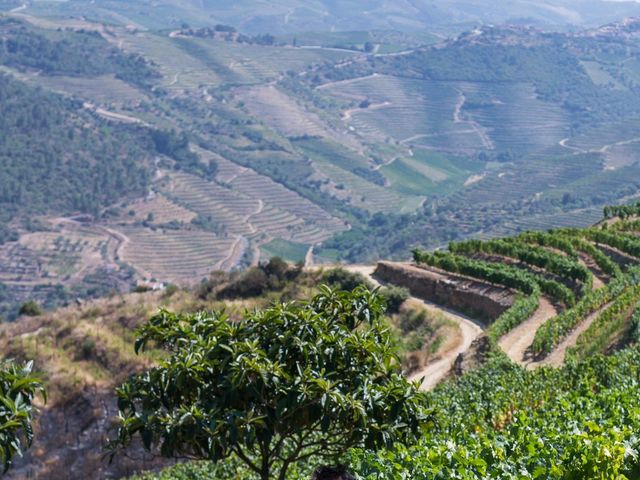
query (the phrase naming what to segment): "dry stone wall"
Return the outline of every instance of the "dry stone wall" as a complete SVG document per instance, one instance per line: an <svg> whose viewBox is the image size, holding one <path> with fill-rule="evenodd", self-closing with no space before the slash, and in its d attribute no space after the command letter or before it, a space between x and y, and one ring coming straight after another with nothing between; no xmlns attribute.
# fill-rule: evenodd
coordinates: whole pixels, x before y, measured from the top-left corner
<svg viewBox="0 0 640 480"><path fill-rule="evenodd" d="M496 319L512 305L515 299L514 292L491 284L456 275L452 275L429 267L419 267L409 264L389 262L379 262L376 269L374 276L384 282L407 288L413 296L459 311L473 314L489 321Z"/></svg>

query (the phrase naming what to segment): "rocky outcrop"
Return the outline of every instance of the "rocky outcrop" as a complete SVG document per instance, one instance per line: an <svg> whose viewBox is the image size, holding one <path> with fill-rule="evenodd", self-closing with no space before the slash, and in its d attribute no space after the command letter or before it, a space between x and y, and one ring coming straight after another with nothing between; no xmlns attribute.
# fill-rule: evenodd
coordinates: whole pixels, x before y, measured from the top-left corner
<svg viewBox="0 0 640 480"><path fill-rule="evenodd" d="M389 262L379 262L374 275L384 282L407 288L413 296L462 312L468 313L486 320L494 320L507 310L514 303L515 295L512 291L487 283L460 276L454 275L435 269L427 267L418 267L408 264Z"/></svg>
<svg viewBox="0 0 640 480"><path fill-rule="evenodd" d="M44 408L37 418L34 446L25 452L25 457L17 459L9 474L4 477L8 480L29 479L63 480L74 479L108 479L125 478L145 470L154 470L175 463L150 454L143 449L140 441L136 439L130 447L116 455L111 462L106 447L108 436L112 434L113 420L118 411L114 391L87 387L81 392L73 394L64 403Z"/></svg>
<svg viewBox="0 0 640 480"><path fill-rule="evenodd" d="M486 363L489 355L493 350L493 346L490 340L485 334L476 339L466 351L458 355L454 363L452 370L454 375L461 376L468 372L477 368Z"/></svg>

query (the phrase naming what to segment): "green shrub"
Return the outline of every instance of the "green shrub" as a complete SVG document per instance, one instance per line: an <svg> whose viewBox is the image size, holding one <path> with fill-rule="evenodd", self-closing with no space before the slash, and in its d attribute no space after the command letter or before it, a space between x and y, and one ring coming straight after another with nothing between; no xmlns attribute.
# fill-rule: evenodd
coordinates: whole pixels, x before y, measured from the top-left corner
<svg viewBox="0 0 640 480"><path fill-rule="evenodd" d="M21 305L19 311L19 315L30 316L37 316L42 315L43 311L39 304L33 300L29 300Z"/></svg>
<svg viewBox="0 0 640 480"><path fill-rule="evenodd" d="M80 351L81 359L86 360L93 358L95 354L96 348L96 341L90 338L86 338L81 345Z"/></svg>
<svg viewBox="0 0 640 480"><path fill-rule="evenodd" d="M348 271L342 268L336 268L326 271L322 278L322 282L330 285L342 290L351 291L360 285L364 285L369 289L373 289L373 286L369 280L359 273Z"/></svg>
<svg viewBox="0 0 640 480"><path fill-rule="evenodd" d="M165 288L163 294L163 298L170 298L174 295L179 291L179 287L177 285L170 283Z"/></svg>
<svg viewBox="0 0 640 480"><path fill-rule="evenodd" d="M352 447L361 446L373 449L392 446L395 442L413 442L432 426L433 416L416 384L408 382L400 373L390 335L383 316L384 304L377 294L361 286L352 292L336 291L321 285L320 293L307 302L291 302L248 313L243 321L232 323L224 312L201 312L193 314L175 314L163 309L140 329L134 348L138 352L149 344L163 348L169 354L156 367L132 377L117 390L119 414L117 435L110 444L114 454L139 436L147 450L157 449L165 457L192 457L220 462L234 456L263 479L285 478L290 465L308 465L309 459L337 461Z"/></svg>
<svg viewBox="0 0 640 480"><path fill-rule="evenodd" d="M379 292L386 302L387 308L387 313L392 314L398 313L402 305L410 296L409 290L403 287L392 286L383 288Z"/></svg>

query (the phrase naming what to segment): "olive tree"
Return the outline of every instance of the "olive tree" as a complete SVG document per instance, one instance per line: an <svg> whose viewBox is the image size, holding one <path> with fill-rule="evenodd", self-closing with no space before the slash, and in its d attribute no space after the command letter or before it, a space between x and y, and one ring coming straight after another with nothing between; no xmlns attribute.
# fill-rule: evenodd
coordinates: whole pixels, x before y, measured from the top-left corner
<svg viewBox="0 0 640 480"><path fill-rule="evenodd" d="M402 378L391 338L383 320L384 302L376 293L360 286L351 292L333 290L323 286L311 301L280 304L246 314L242 321L232 323L224 312L177 314L162 310L143 326L135 346L136 352L147 346L162 347L168 351L166 358L155 368L131 378L117 390L120 413L117 433L111 444L114 454L138 434L147 449L158 449L163 456L219 461L234 455L261 479L285 479L288 469L296 463L310 460L335 461L353 446L375 449L415 439L431 422L432 416L417 385Z"/></svg>
<svg viewBox="0 0 640 480"><path fill-rule="evenodd" d="M23 366L9 361L1 361L0 366L0 459L5 473L11 466L15 455L20 455L24 449L30 447L33 440L33 429L32 425L34 409L33 402L37 395L41 395L46 398L44 389L40 379L32 374L33 363L29 362Z"/></svg>

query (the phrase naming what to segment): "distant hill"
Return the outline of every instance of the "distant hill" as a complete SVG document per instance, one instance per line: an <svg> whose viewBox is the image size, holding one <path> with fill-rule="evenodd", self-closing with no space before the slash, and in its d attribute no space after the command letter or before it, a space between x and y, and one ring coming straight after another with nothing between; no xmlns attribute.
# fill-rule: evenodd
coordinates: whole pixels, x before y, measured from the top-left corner
<svg viewBox="0 0 640 480"><path fill-rule="evenodd" d="M617 2L601 0L556 0L548 2L533 2L522 0L498 3L485 0L464 1L460 0L449 1L435 0L421 2L380 0L372 1L350 0L338 2L323 0L308 1L292 0L256 3L250 0L243 0L230 3L217 0L191 0L187 1L165 0L158 2L139 0L124 2L105 0L90 2L86 0L73 0L59 4L29 5L26 11L41 14L76 15L123 25L142 26L153 29L180 26L184 22L197 26L210 26L215 23L230 24L247 33L269 33L276 34L311 31L338 31L384 29L407 31L430 29L454 30L475 24L523 23L563 27L570 26L593 26L628 16L640 14L640 5L634 2ZM5 8L15 5L9 2Z"/></svg>
<svg viewBox="0 0 640 480"><path fill-rule="evenodd" d="M383 138L388 134L415 153L423 150L455 153L472 157L476 166L488 159L485 172L470 177L464 187L452 195L444 195L425 211L413 218L407 217L391 226L383 222L372 224L379 234L360 236L357 228L341 235L345 242L336 241L329 247L344 251L353 245L353 251L362 252L369 240L379 249L384 242L380 238L389 235L389 244L419 242L421 237L447 239L442 227L436 227L450 212L457 211L457 225L468 226L480 236L534 227L532 217L552 218L562 210L591 208L609 195L622 197L638 193L636 150L640 140L634 132L640 118L640 91L635 62L637 20L629 20L578 33L547 33L531 27L482 27L447 41L400 55L370 57L367 61L352 62L339 69L323 68L306 78L317 90L351 102L352 108L347 123L364 136ZM415 182L421 172L413 160L401 158L404 182ZM504 227L491 226L484 212L493 210ZM505 218L519 210L529 212L522 217L504 222ZM614 188L601 188L604 177L615 183ZM397 161L380 171L402 168ZM449 232L451 240L462 233L458 230ZM599 182L588 186L598 176Z"/></svg>
<svg viewBox="0 0 640 480"><path fill-rule="evenodd" d="M21 303L31 299L49 307L83 297L128 290L137 282L194 285L215 270L241 269L277 254L293 262L317 263L405 257L412 245L438 246L470 236L482 238L561 226L584 226L597 220L604 204L630 201L640 192L640 137L640 68L635 19L569 32L555 32L520 24L474 27L453 37L382 30L290 34L278 36L248 34L211 19L210 29L182 25L154 32L103 10L89 16L94 4L67 2L55 8L79 8L71 14L34 16L44 4L31 4L1 21L4 37L0 63L13 82L44 105L56 104L65 127L39 125L33 138L17 123L6 126L21 143L14 153L24 166L33 160L35 167L25 173L7 157L4 239L11 240L0 246L0 278L4 315L13 319ZM51 160L24 158L24 150L33 149L39 159L48 147L50 156L64 157L61 168L52 168ZM135 10L146 22L162 11L162 21L176 19L167 10ZM34 116L33 99L22 99L19 110ZM113 7L134 9L135 3L112 2ZM84 135L67 140L71 125ZM10 186L24 176L20 192ZM70 185L65 191L54 191L56 185Z"/></svg>

